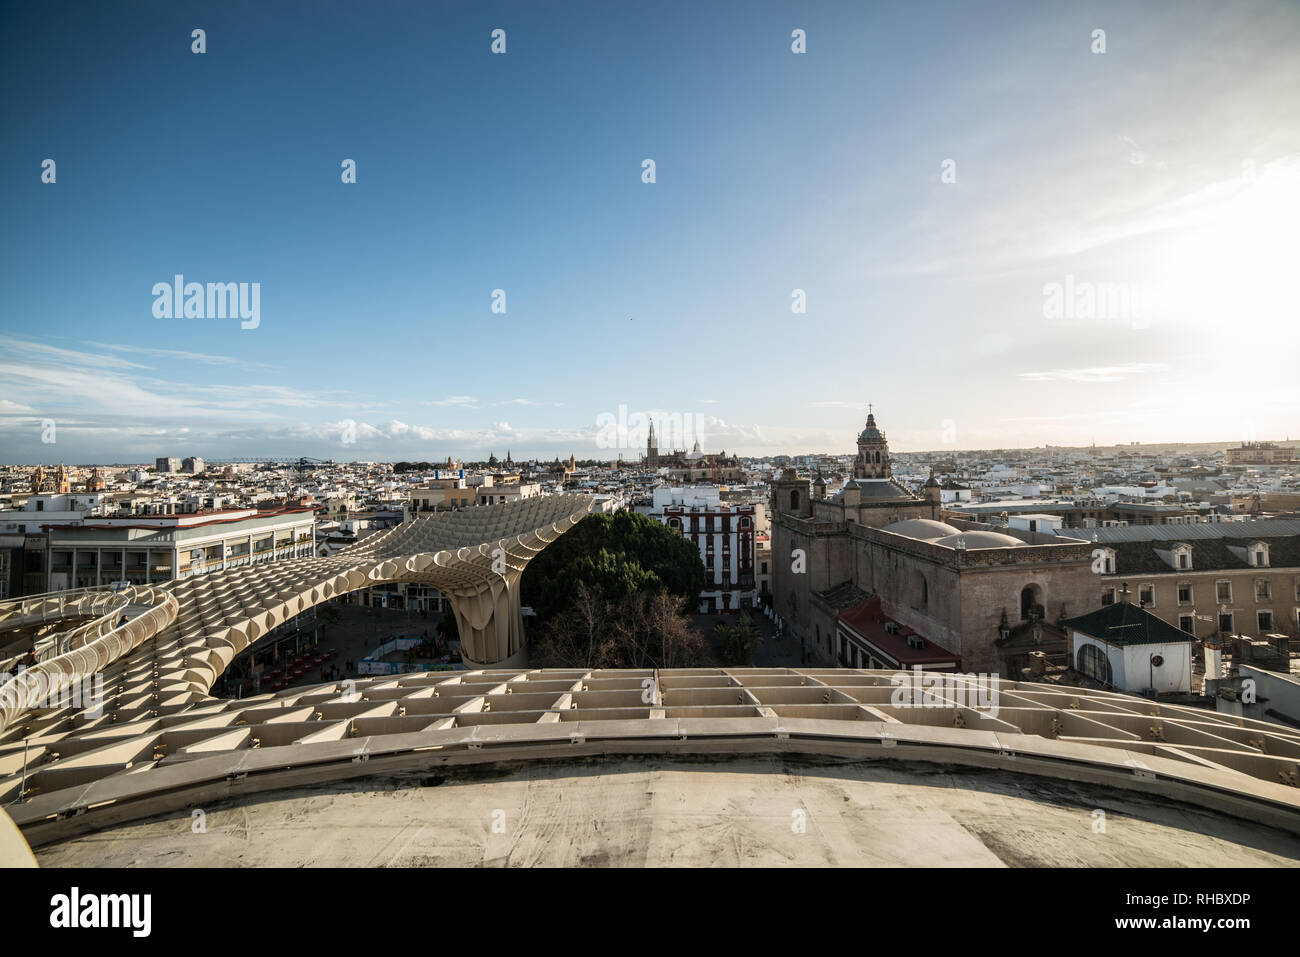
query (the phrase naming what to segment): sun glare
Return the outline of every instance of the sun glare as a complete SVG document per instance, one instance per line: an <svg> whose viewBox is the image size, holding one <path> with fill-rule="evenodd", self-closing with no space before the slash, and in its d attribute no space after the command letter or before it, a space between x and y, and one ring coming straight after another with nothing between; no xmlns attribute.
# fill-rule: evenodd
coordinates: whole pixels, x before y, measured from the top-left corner
<svg viewBox="0 0 1300 957"><path fill-rule="evenodd" d="M1229 197L1207 208L1197 225L1189 228L1170 247L1165 274L1158 281L1162 318L1173 322L1190 321L1229 333L1237 341L1253 332L1266 336L1295 334L1300 314L1292 283L1300 256L1300 162L1243 177L1240 187Z"/></svg>

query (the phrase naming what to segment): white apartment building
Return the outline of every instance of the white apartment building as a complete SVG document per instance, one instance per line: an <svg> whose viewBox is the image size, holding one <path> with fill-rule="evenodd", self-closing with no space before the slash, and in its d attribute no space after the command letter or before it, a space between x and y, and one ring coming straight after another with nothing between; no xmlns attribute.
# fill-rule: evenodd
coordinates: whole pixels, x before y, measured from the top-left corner
<svg viewBox="0 0 1300 957"><path fill-rule="evenodd" d="M44 513L43 521L25 520L21 548L23 594L107 585L119 581L146 585L245 565L313 556L315 511L313 507L296 506L265 510L245 508L204 511L174 511L169 514L96 515L84 511L65 518L62 512Z"/></svg>
<svg viewBox="0 0 1300 957"><path fill-rule="evenodd" d="M746 607L755 607L759 602L759 590L756 572L757 536L763 506L758 504L721 504L719 488L711 487L661 488L654 489L651 517L675 529L696 544L706 571L706 585L700 596L699 611L703 613L733 611Z"/></svg>

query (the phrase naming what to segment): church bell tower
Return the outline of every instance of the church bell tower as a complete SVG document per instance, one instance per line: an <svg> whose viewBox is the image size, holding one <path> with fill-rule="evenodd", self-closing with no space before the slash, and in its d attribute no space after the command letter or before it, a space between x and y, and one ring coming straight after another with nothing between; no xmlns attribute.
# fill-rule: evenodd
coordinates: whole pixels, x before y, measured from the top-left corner
<svg viewBox="0 0 1300 957"><path fill-rule="evenodd" d="M854 478L887 479L891 477L888 446L884 433L878 428L870 404L865 429L859 434L857 442L858 452L854 465Z"/></svg>

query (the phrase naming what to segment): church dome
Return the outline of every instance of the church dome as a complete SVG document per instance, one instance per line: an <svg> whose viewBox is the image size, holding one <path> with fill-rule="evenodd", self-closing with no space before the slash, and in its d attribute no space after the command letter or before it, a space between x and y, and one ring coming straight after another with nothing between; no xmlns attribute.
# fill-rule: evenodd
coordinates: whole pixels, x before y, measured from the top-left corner
<svg viewBox="0 0 1300 957"><path fill-rule="evenodd" d="M953 526L943 522L927 519L905 519L882 527L883 531L905 536L915 539L929 541L959 534L959 530Z"/></svg>
<svg viewBox="0 0 1300 957"><path fill-rule="evenodd" d="M956 548L958 539L962 539L966 548L1000 548L1024 546L1024 542L1009 535L988 531L977 530L959 533L934 540L934 544Z"/></svg>
<svg viewBox="0 0 1300 957"><path fill-rule="evenodd" d="M859 435L859 441L884 441L884 436L877 426L873 413L869 413L865 429Z"/></svg>

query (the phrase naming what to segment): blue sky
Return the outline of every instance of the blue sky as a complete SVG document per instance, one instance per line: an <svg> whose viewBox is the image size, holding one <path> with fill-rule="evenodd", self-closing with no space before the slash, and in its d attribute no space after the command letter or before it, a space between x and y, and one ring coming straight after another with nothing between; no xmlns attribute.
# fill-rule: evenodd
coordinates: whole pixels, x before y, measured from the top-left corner
<svg viewBox="0 0 1300 957"><path fill-rule="evenodd" d="M400 459L497 454L615 456L596 442L598 419L627 410L693 417L704 447L754 453L849 451L871 400L896 449L1283 437L1300 433L1300 306L1289 278L1300 241L1300 6L1293 3L555 3L6 4L0 14L0 256L0 460L129 461L169 454ZM261 283L260 323L154 317L152 287L180 272L188 281ZM1071 282L1145 295L1143 314L1047 316L1047 287ZM507 53L490 53L492 29L506 30ZM357 161L357 183L339 181L344 158ZM191 53L192 29L206 30L207 53ZM793 29L806 30L807 53L791 52ZM791 313L792 290L805 290L807 313ZM491 312L493 289L506 291L506 314ZM43 159L56 160L56 183L41 182ZM642 183L642 159L656 161L656 183ZM54 445L40 442L46 419L58 430ZM955 182L942 182L944 160L955 161Z"/></svg>

